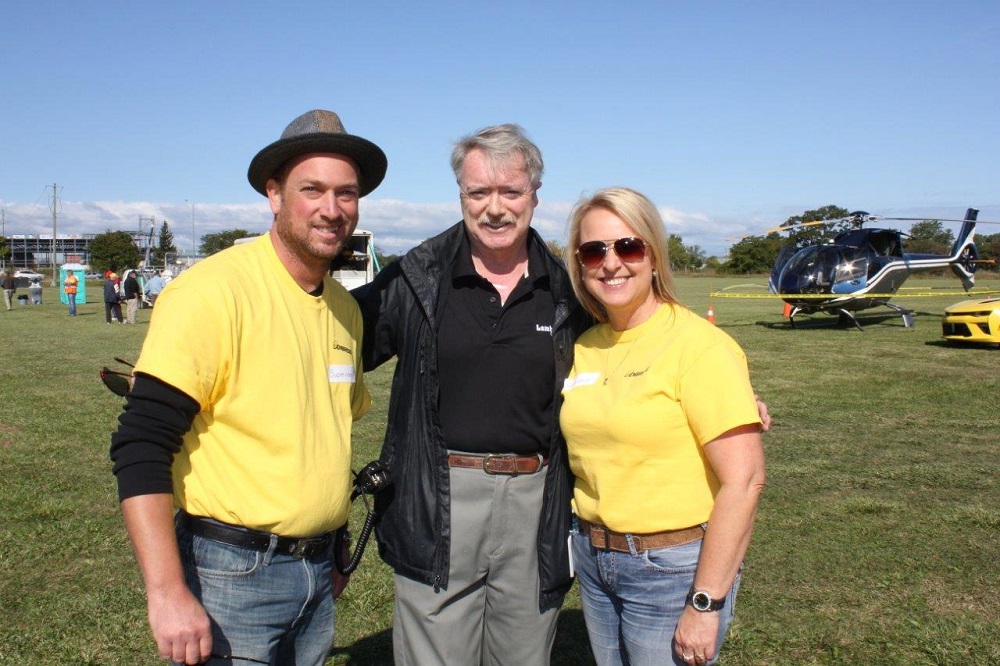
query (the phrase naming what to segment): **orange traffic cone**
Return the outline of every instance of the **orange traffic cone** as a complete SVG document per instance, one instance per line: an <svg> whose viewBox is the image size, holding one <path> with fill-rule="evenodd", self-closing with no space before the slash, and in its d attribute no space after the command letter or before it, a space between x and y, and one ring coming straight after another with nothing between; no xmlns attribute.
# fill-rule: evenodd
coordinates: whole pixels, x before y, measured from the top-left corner
<svg viewBox="0 0 1000 666"><path fill-rule="evenodd" d="M714 310L711 304L709 304L707 314L707 318L708 322L714 325L716 324L716 320Z"/></svg>
<svg viewBox="0 0 1000 666"><path fill-rule="evenodd" d="M786 318L790 317L790 316L792 312L792 307L790 303L785 302L784 305L783 311L783 315L782 316Z"/></svg>

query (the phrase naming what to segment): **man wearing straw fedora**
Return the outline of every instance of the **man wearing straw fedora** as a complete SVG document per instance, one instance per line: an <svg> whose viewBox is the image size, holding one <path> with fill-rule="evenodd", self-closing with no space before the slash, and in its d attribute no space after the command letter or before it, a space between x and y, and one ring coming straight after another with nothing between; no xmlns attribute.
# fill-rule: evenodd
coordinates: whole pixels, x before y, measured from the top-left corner
<svg viewBox="0 0 1000 666"><path fill-rule="evenodd" d="M268 199L274 218L269 234L211 256L173 280L160 294L135 372L136 380L110 445L124 520L146 586L149 621L160 657L179 663L323 664L333 643L335 597L346 583L332 564L334 533L346 523L350 495L351 423L368 410L371 400L362 380L360 312L352 297L328 275L328 268L358 225L359 200L380 185L388 165L383 151L370 141L347 133L336 113L315 109L293 120L278 140L256 153L247 175L253 188Z"/></svg>

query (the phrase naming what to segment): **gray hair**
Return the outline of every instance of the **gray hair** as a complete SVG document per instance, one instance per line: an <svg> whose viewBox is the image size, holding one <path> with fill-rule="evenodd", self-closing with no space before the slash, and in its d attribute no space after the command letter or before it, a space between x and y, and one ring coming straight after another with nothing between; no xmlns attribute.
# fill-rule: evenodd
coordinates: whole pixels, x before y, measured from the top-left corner
<svg viewBox="0 0 1000 666"><path fill-rule="evenodd" d="M540 187L544 168L541 152L535 144L528 139L521 127L515 124L503 124L481 129L473 134L463 137L455 144L451 158L451 164L456 180L460 180L465 159L472 150L482 150L490 164L495 166L517 155L522 157L533 188Z"/></svg>

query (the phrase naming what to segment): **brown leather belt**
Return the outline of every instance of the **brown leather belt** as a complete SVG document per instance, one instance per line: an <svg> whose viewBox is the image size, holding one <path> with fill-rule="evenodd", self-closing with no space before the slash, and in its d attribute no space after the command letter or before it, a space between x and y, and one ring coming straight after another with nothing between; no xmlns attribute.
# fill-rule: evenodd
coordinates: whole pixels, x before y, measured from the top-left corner
<svg viewBox="0 0 1000 666"><path fill-rule="evenodd" d="M548 460L540 455L530 456L519 456L511 454L490 454L482 455L448 454L448 463L450 467L481 469L488 474L497 475L507 475L516 476L522 474L533 474L547 464Z"/></svg>
<svg viewBox="0 0 1000 666"><path fill-rule="evenodd" d="M591 523L580 518L577 519L581 533L589 536L592 545L597 549L628 553L632 552L629 547L628 539L631 538L637 552L670 547L686 544L697 540L703 537L704 531L701 525L680 529L647 534L625 534L612 531L603 526Z"/></svg>

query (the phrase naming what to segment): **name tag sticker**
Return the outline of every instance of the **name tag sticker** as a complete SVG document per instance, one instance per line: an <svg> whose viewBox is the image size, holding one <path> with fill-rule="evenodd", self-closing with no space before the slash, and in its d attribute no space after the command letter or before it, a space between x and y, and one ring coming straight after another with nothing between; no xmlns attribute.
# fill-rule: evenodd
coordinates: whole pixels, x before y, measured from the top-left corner
<svg viewBox="0 0 1000 666"><path fill-rule="evenodd" d="M328 368L328 378L330 383L354 383L356 379L356 375L355 366L351 365L330 365Z"/></svg>
<svg viewBox="0 0 1000 666"><path fill-rule="evenodd" d="M600 372L589 372L587 373L580 373L572 377L569 377L564 380L564 384L563 391L567 391L580 386L594 385L600 377Z"/></svg>

